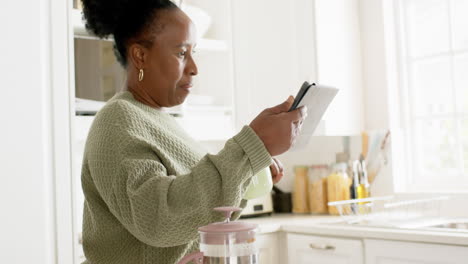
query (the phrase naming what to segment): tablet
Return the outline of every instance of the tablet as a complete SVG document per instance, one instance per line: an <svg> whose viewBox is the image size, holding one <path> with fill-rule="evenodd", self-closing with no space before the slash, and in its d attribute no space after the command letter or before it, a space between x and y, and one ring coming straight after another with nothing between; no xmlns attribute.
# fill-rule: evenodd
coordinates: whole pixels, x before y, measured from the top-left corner
<svg viewBox="0 0 468 264"><path fill-rule="evenodd" d="M339 90L335 87L320 85L314 83L310 84L308 82L304 82L301 87L289 111L291 111L302 106L307 106L307 117L303 122L300 135L296 139L295 145L290 150L297 150L305 148L309 142L313 134L320 122L327 108L335 97Z"/></svg>

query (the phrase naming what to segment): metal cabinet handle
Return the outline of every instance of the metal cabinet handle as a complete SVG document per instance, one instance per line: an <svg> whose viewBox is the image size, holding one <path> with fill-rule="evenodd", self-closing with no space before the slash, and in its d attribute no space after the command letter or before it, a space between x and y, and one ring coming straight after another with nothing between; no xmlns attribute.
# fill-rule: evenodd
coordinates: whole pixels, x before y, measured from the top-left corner
<svg viewBox="0 0 468 264"><path fill-rule="evenodd" d="M310 245L309 243L309 247L313 249L322 250L328 251L329 250L334 250L336 249L335 246L329 245L319 245L311 243Z"/></svg>

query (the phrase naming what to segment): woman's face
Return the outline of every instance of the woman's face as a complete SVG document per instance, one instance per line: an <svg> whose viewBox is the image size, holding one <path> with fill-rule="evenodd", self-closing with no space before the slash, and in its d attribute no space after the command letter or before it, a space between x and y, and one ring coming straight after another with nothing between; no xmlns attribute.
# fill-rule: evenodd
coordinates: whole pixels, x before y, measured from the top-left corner
<svg viewBox="0 0 468 264"><path fill-rule="evenodd" d="M196 44L196 31L194 25L184 12L178 9L170 10L159 12L158 17L157 27L159 27L152 46L148 49L144 67L144 79L140 84L149 98L156 107L170 107L183 103L192 88L192 78L199 72L192 56L194 52L194 48Z"/></svg>

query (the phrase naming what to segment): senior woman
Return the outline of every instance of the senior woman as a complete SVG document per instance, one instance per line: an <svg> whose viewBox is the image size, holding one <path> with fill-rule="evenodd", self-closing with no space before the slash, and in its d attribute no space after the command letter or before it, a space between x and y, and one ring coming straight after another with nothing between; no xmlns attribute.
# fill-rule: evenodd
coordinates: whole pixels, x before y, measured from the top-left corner
<svg viewBox="0 0 468 264"><path fill-rule="evenodd" d="M305 108L287 112L292 103L293 97L279 105L265 110L235 136L227 141L223 149L216 155L205 154L188 133L182 130L171 116L162 110L166 107L171 107L182 103L190 92L197 67L192 55L196 44L196 31L193 23L176 5L167 0L83 0L86 28L100 37L113 36L117 58L126 70L127 76L126 90L114 96L96 116L87 139L82 170L82 185L85 197L83 232L83 245L87 263L140 263L176 263L182 256L198 249L197 228L219 220L221 216L212 210L216 206L243 206L242 196L252 176L270 165L276 182L282 175L282 165L271 158L288 150L291 146L300 129L300 124L305 117Z"/></svg>

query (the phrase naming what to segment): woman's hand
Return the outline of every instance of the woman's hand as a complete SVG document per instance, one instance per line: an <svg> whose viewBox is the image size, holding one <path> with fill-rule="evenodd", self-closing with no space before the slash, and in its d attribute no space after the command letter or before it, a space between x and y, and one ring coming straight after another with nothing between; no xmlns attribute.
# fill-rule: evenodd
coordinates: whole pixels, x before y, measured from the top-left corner
<svg viewBox="0 0 468 264"><path fill-rule="evenodd" d="M271 172L273 184L275 184L279 182L284 175L283 171L284 169L284 168L282 164L278 159L274 158L273 157L273 162L270 166L270 170Z"/></svg>
<svg viewBox="0 0 468 264"><path fill-rule="evenodd" d="M261 112L250 124L250 126L260 138L263 142L267 150L271 156L276 156L285 152L294 144L296 138L299 134L301 127L303 121L307 115L307 108L304 106L289 112L288 112L294 100L294 99L291 95L286 101L281 104L271 108L268 108Z"/></svg>

